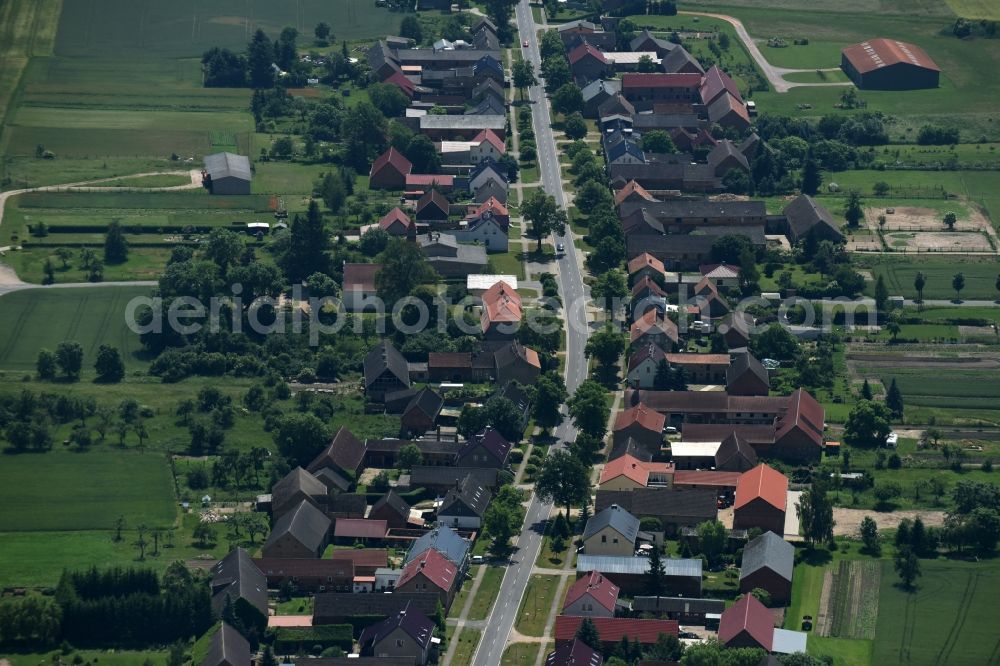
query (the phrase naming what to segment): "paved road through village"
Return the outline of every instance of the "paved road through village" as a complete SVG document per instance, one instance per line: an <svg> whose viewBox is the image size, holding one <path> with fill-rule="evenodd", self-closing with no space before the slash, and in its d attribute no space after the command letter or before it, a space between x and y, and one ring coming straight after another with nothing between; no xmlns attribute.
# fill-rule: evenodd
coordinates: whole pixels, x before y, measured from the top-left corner
<svg viewBox="0 0 1000 666"><path fill-rule="evenodd" d="M532 494L524 525L516 544L517 549L512 557L473 660L474 666L499 666L519 609L533 566L541 547L543 523L548 517L553 505L541 501ZM567 331L566 386L571 394L587 377L587 362L583 354L588 332L586 317L585 290L578 256L571 237L568 233L555 239L565 245L565 252L558 260L561 289L566 308L565 317ZM566 197L562 187L560 163L543 87L539 85L529 89L528 97L532 108L540 171L543 188L562 207L566 206ZM529 46L523 49L523 55L533 63L536 72L540 72L541 64L535 25L528 0L521 0L515 10L521 41L528 40ZM577 431L568 420L554 431L560 443L574 440Z"/></svg>

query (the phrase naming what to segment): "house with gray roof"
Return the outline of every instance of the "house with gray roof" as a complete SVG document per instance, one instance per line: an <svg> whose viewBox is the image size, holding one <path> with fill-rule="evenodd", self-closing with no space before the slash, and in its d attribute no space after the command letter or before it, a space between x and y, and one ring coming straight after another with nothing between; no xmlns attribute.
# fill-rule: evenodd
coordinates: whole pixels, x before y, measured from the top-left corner
<svg viewBox="0 0 1000 666"><path fill-rule="evenodd" d="M592 516L588 521L583 534L582 539L586 553L594 555L617 555L626 556L634 553L639 530L640 520L618 505L612 505Z"/></svg>
<svg viewBox="0 0 1000 666"><path fill-rule="evenodd" d="M739 151L738 147L727 139L723 139L710 151L707 157L708 164L711 166L715 175L721 177L725 175L729 170L736 169L749 174L749 163L745 155Z"/></svg>
<svg viewBox="0 0 1000 666"><path fill-rule="evenodd" d="M306 469L322 481L327 469L336 477L346 477L355 478L362 464L366 450L366 445L344 426L341 426L328 445L309 465ZM339 487L341 482L330 481Z"/></svg>
<svg viewBox="0 0 1000 666"><path fill-rule="evenodd" d="M632 602L632 610L641 614L650 614L660 618L677 620L682 625L690 624L704 626L708 614L720 614L725 610L726 602L722 599L704 599L681 597L659 596L636 596Z"/></svg>
<svg viewBox="0 0 1000 666"><path fill-rule="evenodd" d="M609 80L601 79L597 79L586 85L582 90L584 104L583 113L585 117L592 118L597 118L599 106L621 92L621 83L620 79Z"/></svg>
<svg viewBox="0 0 1000 666"><path fill-rule="evenodd" d="M199 666L245 666L252 663L250 643L240 633L226 622L222 622L211 636L205 658L201 661Z"/></svg>
<svg viewBox="0 0 1000 666"><path fill-rule="evenodd" d="M419 593L394 592L390 594L376 594L360 593L319 593L314 596L313 625L339 624L348 623L354 618L362 617L375 618L385 618L390 617L407 607L428 616L434 614L437 597L431 594Z"/></svg>
<svg viewBox="0 0 1000 666"><path fill-rule="evenodd" d="M747 439L734 429L721 442L715 454L715 469L719 471L732 472L746 472L757 466L758 462L756 451Z"/></svg>
<svg viewBox="0 0 1000 666"><path fill-rule="evenodd" d="M505 468L512 444L507 440L493 427L488 426L469 438L466 443L456 456L456 464L465 466Z"/></svg>
<svg viewBox="0 0 1000 666"><path fill-rule="evenodd" d="M685 49L681 45L673 49L661 59L661 66L666 73L695 73L704 74L704 70L699 61L695 58Z"/></svg>
<svg viewBox="0 0 1000 666"><path fill-rule="evenodd" d="M369 656L410 657L417 666L421 666L427 662L430 651L434 624L427 616L407 604L403 609L380 622L365 627L360 636L359 643L362 656Z"/></svg>
<svg viewBox="0 0 1000 666"><path fill-rule="evenodd" d="M235 615L249 626L257 626L262 630L266 625L268 613L266 577L253 562L248 552L242 548L235 548L212 567L210 584L212 611L220 615L227 605L231 606Z"/></svg>
<svg viewBox="0 0 1000 666"><path fill-rule="evenodd" d="M483 130L490 129L502 139L505 137L506 121L505 115L499 114L467 115L445 115L427 114L419 118L419 131L434 140L471 140Z"/></svg>
<svg viewBox="0 0 1000 666"><path fill-rule="evenodd" d="M328 489L326 485L312 474L301 467L296 467L273 486L271 508L272 519L276 520L303 500L307 501L324 511L327 503Z"/></svg>
<svg viewBox="0 0 1000 666"><path fill-rule="evenodd" d="M601 573L619 587L622 595L634 597L647 592L648 584L649 558L642 556L613 556L582 554L578 556L576 570L578 579L593 570ZM662 558L666 594L673 596L700 597L702 588L702 559Z"/></svg>
<svg viewBox="0 0 1000 666"><path fill-rule="evenodd" d="M211 193L223 195L247 195L251 193L251 185L252 175L250 163L248 157L227 152L222 152L204 156L204 183Z"/></svg>
<svg viewBox="0 0 1000 666"><path fill-rule="evenodd" d="M786 219L785 232L792 243L797 243L811 232L816 234L819 240L829 240L836 243L844 242L844 236L840 230L840 226L828 209L811 197L804 194L799 196L784 208L783 214Z"/></svg>
<svg viewBox="0 0 1000 666"><path fill-rule="evenodd" d="M637 52L656 52L657 56L662 58L680 46L665 39L654 36L647 27L639 35L632 39L629 45L630 51Z"/></svg>
<svg viewBox="0 0 1000 666"><path fill-rule="evenodd" d="M477 530L482 526L482 520L492 496L487 488L475 480L473 476L467 475L457 487L451 489L444 498L438 512L438 522L456 529Z"/></svg>
<svg viewBox="0 0 1000 666"><path fill-rule="evenodd" d="M615 490L597 490L595 511L601 511L611 506L620 506L639 518L656 518L667 535L674 535L683 527L692 527L708 520L715 520L717 516L717 498L714 490L706 488L677 488L650 487L633 489L629 491Z"/></svg>
<svg viewBox="0 0 1000 666"><path fill-rule="evenodd" d="M484 246L460 243L454 234L432 231L417 238L418 245L432 268L445 279L452 278L464 278L471 274L481 274L485 272L488 264L487 252Z"/></svg>
<svg viewBox="0 0 1000 666"><path fill-rule="evenodd" d="M796 549L775 532L768 531L749 542L744 548L740 572L740 591L747 594L756 588L764 589L770 594L773 601L783 605L790 600Z"/></svg>
<svg viewBox="0 0 1000 666"><path fill-rule="evenodd" d="M415 559L428 550L433 548L454 564L462 571L467 567L469 555L471 548L471 542L463 538L451 528L446 525L439 525L432 530L424 534L413 542L404 560L404 565Z"/></svg>
<svg viewBox="0 0 1000 666"><path fill-rule="evenodd" d="M769 375L767 369L763 367L760 361L749 352L737 354L732 354L732 360L726 372L726 390L729 395L756 396L766 396L769 392Z"/></svg>
<svg viewBox="0 0 1000 666"><path fill-rule="evenodd" d="M404 356L389 342L382 340L366 355L363 365L365 392L369 399L376 402L381 402L387 393L404 390L410 387L409 366Z"/></svg>
<svg viewBox="0 0 1000 666"><path fill-rule="evenodd" d="M284 514L275 524L267 540L262 547L262 555L266 558L313 558L320 557L328 542L331 521L326 514L307 501L302 501L292 510Z"/></svg>

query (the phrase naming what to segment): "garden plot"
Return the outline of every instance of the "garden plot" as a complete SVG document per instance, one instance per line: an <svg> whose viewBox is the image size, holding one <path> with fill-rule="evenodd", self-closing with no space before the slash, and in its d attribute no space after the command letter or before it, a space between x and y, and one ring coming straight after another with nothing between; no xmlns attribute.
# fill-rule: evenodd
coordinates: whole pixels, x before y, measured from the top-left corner
<svg viewBox="0 0 1000 666"><path fill-rule="evenodd" d="M874 639L876 622L878 611L878 595L881 569L879 560L851 561L842 560L834 571L827 573L829 584L824 580L820 611L821 622L817 628L819 635L843 638L862 639Z"/></svg>

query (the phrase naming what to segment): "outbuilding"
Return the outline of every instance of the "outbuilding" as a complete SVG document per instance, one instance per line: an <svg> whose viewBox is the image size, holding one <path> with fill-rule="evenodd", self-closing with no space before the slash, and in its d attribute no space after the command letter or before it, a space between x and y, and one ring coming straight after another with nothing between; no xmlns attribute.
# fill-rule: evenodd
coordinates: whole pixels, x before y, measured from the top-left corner
<svg viewBox="0 0 1000 666"><path fill-rule="evenodd" d="M227 152L223 152L205 156L203 181L208 190L213 194L226 195L247 195L251 193L251 185L252 175L250 163L248 157Z"/></svg>
<svg viewBox="0 0 1000 666"><path fill-rule="evenodd" d="M938 87L941 70L922 48L916 45L892 39L877 38L846 47L842 51L842 69L860 89L892 90L906 90Z"/></svg>

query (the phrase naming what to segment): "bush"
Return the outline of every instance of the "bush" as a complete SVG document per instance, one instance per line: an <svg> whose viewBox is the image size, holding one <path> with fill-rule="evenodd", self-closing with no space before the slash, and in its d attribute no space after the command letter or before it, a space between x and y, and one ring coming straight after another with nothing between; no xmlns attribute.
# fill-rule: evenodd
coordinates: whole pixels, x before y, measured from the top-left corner
<svg viewBox="0 0 1000 666"><path fill-rule="evenodd" d="M519 449L512 449L509 455L509 459L511 463L515 465L520 464L523 460L524 454L523 450Z"/></svg>
<svg viewBox="0 0 1000 666"><path fill-rule="evenodd" d="M201 490L207 488L209 484L209 477L207 472L204 467L200 466L188 471L186 478L188 487L192 490Z"/></svg>

